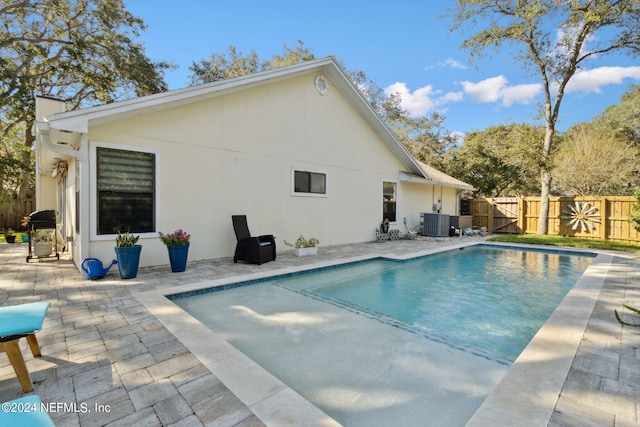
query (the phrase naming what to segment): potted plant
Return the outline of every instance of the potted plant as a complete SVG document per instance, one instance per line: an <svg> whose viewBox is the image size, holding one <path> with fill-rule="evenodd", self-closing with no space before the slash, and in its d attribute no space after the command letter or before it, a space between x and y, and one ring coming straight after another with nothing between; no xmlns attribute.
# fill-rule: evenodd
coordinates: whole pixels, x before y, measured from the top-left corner
<svg viewBox="0 0 640 427"><path fill-rule="evenodd" d="M182 272L186 270L187 261L191 235L180 229L166 234L159 232L160 239L167 247L172 272Z"/></svg>
<svg viewBox="0 0 640 427"><path fill-rule="evenodd" d="M9 228L5 230L4 235L5 239L7 243L15 243L16 236L15 235L14 231L10 228Z"/></svg>
<svg viewBox="0 0 640 427"><path fill-rule="evenodd" d="M289 246L294 248L294 252L296 256L302 256L313 255L317 254L317 247L319 243L318 239L314 237L309 238L308 240L303 237L303 235L300 235L294 244L284 241L285 245Z"/></svg>
<svg viewBox="0 0 640 427"><path fill-rule="evenodd" d="M122 233L119 230L116 239L116 245L115 250L117 259L117 263L121 279L128 279L135 278L137 274L142 246L137 244L139 237L128 232Z"/></svg>

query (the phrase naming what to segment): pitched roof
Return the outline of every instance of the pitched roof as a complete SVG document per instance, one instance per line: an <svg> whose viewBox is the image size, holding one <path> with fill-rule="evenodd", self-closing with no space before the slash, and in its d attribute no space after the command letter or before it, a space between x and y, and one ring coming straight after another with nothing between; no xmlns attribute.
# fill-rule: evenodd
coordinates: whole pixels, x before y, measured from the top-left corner
<svg viewBox="0 0 640 427"><path fill-rule="evenodd" d="M457 179L438 170L422 162L418 161L418 163L423 170L431 180L432 184L440 184L442 185L470 191L474 190L473 186Z"/></svg>
<svg viewBox="0 0 640 427"><path fill-rule="evenodd" d="M423 172L426 177L426 179L421 176L405 172L401 172L401 181L424 184L439 185L470 191L474 190L473 186L457 179L438 170L420 161L417 161Z"/></svg>
<svg viewBox="0 0 640 427"><path fill-rule="evenodd" d="M155 111L159 111L243 90L302 75L320 72L328 76L332 84L336 86L409 172L423 178L428 178L416 160L375 112L369 103L333 57L325 58L215 82L141 97L93 107L46 116L49 129L70 132L87 133L90 126L110 123L123 118L129 118Z"/></svg>

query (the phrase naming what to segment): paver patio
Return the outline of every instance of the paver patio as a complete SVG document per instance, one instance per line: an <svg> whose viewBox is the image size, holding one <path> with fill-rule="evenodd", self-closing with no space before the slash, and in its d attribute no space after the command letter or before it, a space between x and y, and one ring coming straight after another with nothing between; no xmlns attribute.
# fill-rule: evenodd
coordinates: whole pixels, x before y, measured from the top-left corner
<svg viewBox="0 0 640 427"><path fill-rule="evenodd" d="M457 243L449 240L420 239L413 241L402 241L322 247L317 257L295 258L291 252L279 253L277 261L258 266L232 262L231 258L190 262L185 273L171 273L168 266L141 269L136 279L119 280L115 266L104 279L93 281L83 278L65 253L59 262L53 258L25 262L27 244L0 244L0 306L43 300L52 302L43 330L37 334L44 356L34 359L22 341L23 353L34 383L35 392L46 402L52 402L50 414L57 426L260 426L264 424L237 398L176 338L133 296L138 292L169 289L174 286L355 256L382 253L404 254ZM640 261L637 254L617 254L590 320L550 422L550 426L638 426L640 394L640 328L622 327L615 319L613 310L622 308L622 302L640 307ZM6 356L0 354L0 402L19 398L23 393Z"/></svg>

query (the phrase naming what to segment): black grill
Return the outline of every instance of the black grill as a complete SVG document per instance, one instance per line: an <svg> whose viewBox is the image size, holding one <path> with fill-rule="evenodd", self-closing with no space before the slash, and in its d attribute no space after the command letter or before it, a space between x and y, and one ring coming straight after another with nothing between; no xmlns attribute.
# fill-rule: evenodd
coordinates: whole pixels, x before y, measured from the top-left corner
<svg viewBox="0 0 640 427"><path fill-rule="evenodd" d="M34 257L34 232L38 230L47 229L53 229L53 247L55 251L55 257L59 260L57 232L56 217L55 210L39 210L29 214L29 222L27 223L27 227L29 235L29 252L26 258L27 262Z"/></svg>
<svg viewBox="0 0 640 427"><path fill-rule="evenodd" d="M56 216L54 210L40 210L34 212L29 215L29 221L27 225L28 229L33 231L34 230L49 228L56 229Z"/></svg>

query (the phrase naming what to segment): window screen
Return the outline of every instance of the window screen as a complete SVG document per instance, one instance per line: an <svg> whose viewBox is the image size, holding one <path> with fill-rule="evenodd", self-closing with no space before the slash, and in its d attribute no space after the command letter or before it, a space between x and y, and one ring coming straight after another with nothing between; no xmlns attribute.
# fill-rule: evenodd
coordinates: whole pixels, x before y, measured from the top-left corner
<svg viewBox="0 0 640 427"><path fill-rule="evenodd" d="M97 147L98 234L116 234L117 231L138 233L155 231L155 154L150 153Z"/></svg>

